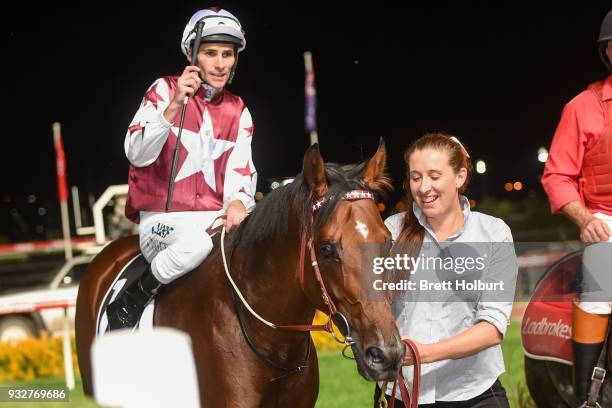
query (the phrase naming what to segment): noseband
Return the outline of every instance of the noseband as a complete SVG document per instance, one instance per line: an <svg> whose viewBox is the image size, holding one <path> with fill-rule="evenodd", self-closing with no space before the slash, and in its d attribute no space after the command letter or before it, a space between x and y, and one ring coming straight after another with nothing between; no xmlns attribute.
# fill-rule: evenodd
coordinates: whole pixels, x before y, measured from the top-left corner
<svg viewBox="0 0 612 408"><path fill-rule="evenodd" d="M226 275L233 290L232 293L243 334L252 350L263 360L275 367L291 373L301 371L305 368L310 352L310 339L308 343L308 350L304 363L294 368L284 368L270 360L255 348L246 332L238 307L236 296L240 300L243 306L257 319L266 325L275 329L306 332L315 331L325 331L331 334L335 340L344 345L343 356L346 348L351 346L356 342L351 338L350 326L346 317L336 307L326 288L319 268L313 243L312 231L313 222L316 214L328 200L328 198L320 198L314 202L308 227L303 229L300 246L300 285L305 294L304 282L305 278L305 259L306 247L308 247L315 278L320 287L322 300L328 308L329 313L327 323L320 325L277 325L266 320L253 310L241 293L230 274L224 248L225 228L222 229L221 244L222 257ZM352 190L342 195L339 200L346 201L356 201L364 199L374 200L374 195L366 190ZM333 328L332 319L335 315L346 326L346 332L343 340L337 337Z"/></svg>

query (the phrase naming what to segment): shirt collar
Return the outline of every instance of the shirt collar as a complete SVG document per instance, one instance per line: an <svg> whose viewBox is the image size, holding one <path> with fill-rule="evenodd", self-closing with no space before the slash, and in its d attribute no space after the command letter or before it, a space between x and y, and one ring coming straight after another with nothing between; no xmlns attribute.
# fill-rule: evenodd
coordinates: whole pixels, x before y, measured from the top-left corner
<svg viewBox="0 0 612 408"><path fill-rule="evenodd" d="M612 75L610 75L605 81L602 90L602 98L604 101L612 99Z"/></svg>
<svg viewBox="0 0 612 408"><path fill-rule="evenodd" d="M459 232L452 236L448 237L448 239L452 239L457 237L462 234L468 222L469 216L471 213L470 205L469 201L467 197L463 195L459 195L459 199L460 207L464 215L464 223L462 227ZM421 208L413 201L413 212L417 218L419 222L432 237L435 237L429 225L428 225L426 217Z"/></svg>

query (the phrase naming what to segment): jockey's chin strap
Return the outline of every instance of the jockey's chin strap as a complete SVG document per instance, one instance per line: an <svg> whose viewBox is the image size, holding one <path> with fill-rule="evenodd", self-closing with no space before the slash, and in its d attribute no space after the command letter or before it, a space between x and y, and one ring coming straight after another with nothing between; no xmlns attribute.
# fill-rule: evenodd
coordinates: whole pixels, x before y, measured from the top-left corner
<svg viewBox="0 0 612 408"><path fill-rule="evenodd" d="M255 312L248 303L243 296L230 274L224 248L225 228L223 228L221 239L221 249L224 268L228 279L243 305L253 316L266 325L275 329L289 330L294 331L325 331L329 333L340 343L345 345L345 348L354 344L355 342L350 335L350 327L346 318L343 314L338 311L324 284L316 257L316 253L313 245L312 238L307 239L307 231L311 231L314 216L327 200L326 198L319 198L313 205L312 209L313 213L308 226L302 234L300 248L300 283L303 291L305 291L304 287L305 273L305 257L306 247L308 247L311 261L315 277L320 286L322 298L329 310L329 315L328 320L325 324L319 325L277 325L268 321ZM363 199L370 199L375 200L373 194L366 190L352 190L342 195L341 200L351 201L355 201ZM332 317L337 316L345 324L346 330L346 334L343 339L339 339L336 335L332 325Z"/></svg>

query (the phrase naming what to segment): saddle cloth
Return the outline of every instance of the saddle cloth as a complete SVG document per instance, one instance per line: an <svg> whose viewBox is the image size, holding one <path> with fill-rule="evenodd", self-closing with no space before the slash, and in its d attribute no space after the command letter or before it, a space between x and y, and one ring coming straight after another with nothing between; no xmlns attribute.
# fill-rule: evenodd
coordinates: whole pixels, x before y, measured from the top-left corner
<svg viewBox="0 0 612 408"><path fill-rule="evenodd" d="M148 263L142 254L138 254L127 263L120 271L110 286L103 299L97 315L96 335L100 336L108 331L108 318L106 312L107 306L133 282L137 280L148 267ZM145 308L138 325L132 329L142 331L151 330L153 326L153 316L155 300L152 300Z"/></svg>
<svg viewBox="0 0 612 408"><path fill-rule="evenodd" d="M525 311L521 326L521 336L523 351L529 357L536 359L553 361L571 365L573 360L571 336L572 332L572 303L577 297L577 276L581 263L581 252L568 255L560 260L547 271L535 289L530 302Z"/></svg>

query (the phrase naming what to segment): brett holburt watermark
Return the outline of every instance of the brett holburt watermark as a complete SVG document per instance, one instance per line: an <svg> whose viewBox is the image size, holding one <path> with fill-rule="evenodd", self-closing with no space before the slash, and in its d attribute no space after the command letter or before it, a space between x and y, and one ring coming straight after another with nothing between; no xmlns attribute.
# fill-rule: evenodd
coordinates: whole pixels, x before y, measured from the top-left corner
<svg viewBox="0 0 612 408"><path fill-rule="evenodd" d="M363 285L367 296L372 300L393 300L402 299L406 301L513 301L518 269L517 258L512 243L428 243L416 246L412 244L395 244L390 254L384 254L384 250L379 246L373 245L365 248L362 273Z"/></svg>

